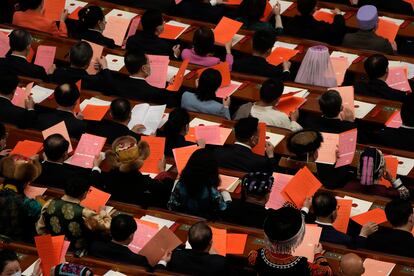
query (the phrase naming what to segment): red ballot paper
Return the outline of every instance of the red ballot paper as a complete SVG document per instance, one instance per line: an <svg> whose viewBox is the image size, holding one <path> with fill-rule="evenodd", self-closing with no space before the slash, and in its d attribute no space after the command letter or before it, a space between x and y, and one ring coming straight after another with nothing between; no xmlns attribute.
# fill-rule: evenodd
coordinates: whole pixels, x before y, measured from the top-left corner
<svg viewBox="0 0 414 276"><path fill-rule="evenodd" d="M334 90L338 91L342 99L342 104L343 106L348 108L349 109L354 113L355 113L354 100L354 90L353 86L345 86L341 87L332 88L330 89Z"/></svg>
<svg viewBox="0 0 414 276"><path fill-rule="evenodd" d="M66 259L65 258L70 245L70 241L68 241L64 240L63 242L62 251L61 249L60 263L65 263L66 261Z"/></svg>
<svg viewBox="0 0 414 276"><path fill-rule="evenodd" d="M318 179L312 174L309 169L305 166L297 172L295 176L291 179L282 192L285 192L296 206L301 209L306 198L314 195L314 194L322 185Z"/></svg>
<svg viewBox="0 0 414 276"><path fill-rule="evenodd" d="M45 139L51 135L54 134L59 134L63 136L69 143L68 153L71 153L73 150L71 143L70 137L68 133L66 125L64 121L63 121L59 123L43 131L42 130L42 135L44 139Z"/></svg>
<svg viewBox="0 0 414 276"><path fill-rule="evenodd" d="M401 114L400 110L396 110L389 118L385 124L386 127L391 128L400 128L402 125L402 121Z"/></svg>
<svg viewBox="0 0 414 276"><path fill-rule="evenodd" d="M174 40L178 38L186 28L184 27L171 25L167 23L165 24L164 25L164 31L158 36L161 38Z"/></svg>
<svg viewBox="0 0 414 276"><path fill-rule="evenodd" d="M32 89L34 83L32 82L25 87L26 88L17 87L17 88L12 99L12 103L17 106L24 108L25 108L25 102L28 97L31 93L31 89Z"/></svg>
<svg viewBox="0 0 414 276"><path fill-rule="evenodd" d="M231 5L240 5L242 1L243 0L226 0L222 2L224 3L222 4Z"/></svg>
<svg viewBox="0 0 414 276"><path fill-rule="evenodd" d="M337 158L335 166L337 168L342 166L351 164L354 158L357 142L357 129L354 129L344 132L339 135L339 141L338 152L339 158Z"/></svg>
<svg viewBox="0 0 414 276"><path fill-rule="evenodd" d="M289 175L280 173L273 173L274 181L270 195L268 201L265 206L267 208L275 209L276 210L282 207L287 201L287 200L282 193L283 190L293 177L293 175Z"/></svg>
<svg viewBox="0 0 414 276"><path fill-rule="evenodd" d="M405 92L411 92L411 88L407 77L407 67L401 66L399 67L390 67L388 72L388 76L386 80L386 83L391 87L398 90Z"/></svg>
<svg viewBox="0 0 414 276"><path fill-rule="evenodd" d="M387 221L386 214L385 216L385 211L379 208L376 208L369 211L352 217L352 221L353 220L358 223L358 224L363 225L369 222L373 222L379 224L380 224Z"/></svg>
<svg viewBox="0 0 414 276"><path fill-rule="evenodd" d="M54 60L56 52L56 47L54 46L49 46L39 45L37 48L36 58L35 59L34 64L41 66L44 68L47 73L54 63Z"/></svg>
<svg viewBox="0 0 414 276"><path fill-rule="evenodd" d="M300 108L306 101L306 99L301 97L291 96L287 97L281 97L278 103L275 107L275 109L280 111L290 116L290 114Z"/></svg>
<svg viewBox="0 0 414 276"><path fill-rule="evenodd" d="M211 125L213 126L198 126L194 127L195 131L196 140L200 139L204 139L206 143L207 144L220 145L221 140L220 139L220 127L216 125Z"/></svg>
<svg viewBox="0 0 414 276"><path fill-rule="evenodd" d="M146 244L142 250L140 250L139 254L145 256L151 266L155 266L160 260L165 253L165 252L174 250L178 246L182 244L181 240L168 228L164 226L150 241L146 243Z"/></svg>
<svg viewBox="0 0 414 276"><path fill-rule="evenodd" d="M318 21L323 21L327 23L331 24L335 21L334 20L335 15L333 13L329 13L324 11L319 11L318 9L313 15L314 18Z"/></svg>
<svg viewBox="0 0 414 276"><path fill-rule="evenodd" d="M172 84L168 85L167 90L171 91L175 91L174 92L179 90L183 82L185 71L187 68L189 63L189 59L185 59L181 65L179 69L179 70L175 76Z"/></svg>
<svg viewBox="0 0 414 276"><path fill-rule="evenodd" d="M253 152L260 155L265 155L266 139L266 124L262 122L259 122L258 127L258 142L255 147L252 148L252 152Z"/></svg>
<svg viewBox="0 0 414 276"><path fill-rule="evenodd" d="M148 143L150 147L150 154L148 158L144 161L144 165L141 167L140 171L142 172L151 173L155 173L157 174L161 172L159 168L159 162L164 159L165 142L165 138L163 137L147 136L141 136L141 141L144 141Z"/></svg>
<svg viewBox="0 0 414 276"><path fill-rule="evenodd" d="M306 224L305 235L303 240L301 244L295 250L292 255L295 256L303 256L307 258L309 262L313 263L314 259L314 249L317 244L319 244L322 228L315 225L310 225Z"/></svg>
<svg viewBox="0 0 414 276"><path fill-rule="evenodd" d="M349 66L348 59L344 57L330 57L331 63L333 67L334 72L336 77L337 83L337 85L341 85L342 84L344 80L345 74Z"/></svg>
<svg viewBox="0 0 414 276"><path fill-rule="evenodd" d="M231 81L231 79L229 65L227 62L220 62L220 63L214 66L206 68L200 69L197 72L198 77L200 77L203 72L207 69L209 68L217 70L221 73L222 78L222 82L220 87L225 87L230 85Z"/></svg>
<svg viewBox="0 0 414 276"><path fill-rule="evenodd" d="M197 145L193 145L191 146L190 146L178 148L173 149L173 152L174 158L178 173L180 174L186 165L189 159L194 152L199 149Z"/></svg>
<svg viewBox="0 0 414 276"><path fill-rule="evenodd" d="M103 51L104 47L100 45L87 41L91 46L93 51L93 56L90 63L88 69L87 67L87 71L90 75L94 75L98 73L98 72L95 68L95 64L97 61L97 60L101 58Z"/></svg>
<svg viewBox="0 0 414 276"><path fill-rule="evenodd" d="M26 58L26 59L30 64L32 61L35 53L33 49L33 48L30 47L29 49L29 53Z"/></svg>
<svg viewBox="0 0 414 276"><path fill-rule="evenodd" d="M93 168L93 161L96 156L99 155L106 141L106 137L102 137L89 134L86 133L81 136L76 149L73 156L71 157L70 164L81 167L88 168Z"/></svg>
<svg viewBox="0 0 414 276"><path fill-rule="evenodd" d="M299 50L290 49L282 47L276 47L272 52L266 59L269 63L276 66L286 61L288 61L292 58L298 53L299 53Z"/></svg>
<svg viewBox="0 0 414 276"><path fill-rule="evenodd" d="M239 31L243 24L242 22L236 21L226 17L222 17L222 18L214 30L215 42L219 44L223 44L223 45L231 41L236 33Z"/></svg>
<svg viewBox="0 0 414 276"><path fill-rule="evenodd" d="M0 31L0 58L5 56L10 49L9 43L9 39L8 35Z"/></svg>
<svg viewBox="0 0 414 276"><path fill-rule="evenodd" d="M120 16L110 16L108 17L106 26L103 32L103 36L113 39L116 45L121 46L122 46L126 34L130 23L130 20Z"/></svg>
<svg viewBox="0 0 414 276"><path fill-rule="evenodd" d="M23 140L25 141L19 141L14 148L10 153L10 155L17 154L24 156L28 158L29 158L35 155L42 150L43 146L43 144L42 143L28 140Z"/></svg>
<svg viewBox="0 0 414 276"><path fill-rule="evenodd" d="M154 225L156 226L149 225L138 219L135 219L137 225L137 229L134 234L133 240L132 241L128 246L129 249L136 254L154 237L158 231L158 226Z"/></svg>
<svg viewBox="0 0 414 276"><path fill-rule="evenodd" d="M390 43L394 42L399 30L399 25L391 21L385 19L379 18L377 30L376 28L376 34L379 36L386 38Z"/></svg>
<svg viewBox="0 0 414 276"><path fill-rule="evenodd" d="M337 199L337 205L338 203L337 212L337 217L333 224L333 227L337 230L341 232L346 234L347 233L348 225L350 217L352 206L352 200L341 199Z"/></svg>
<svg viewBox="0 0 414 276"><path fill-rule="evenodd" d="M82 112L84 120L100 121L103 119L110 107L111 106L106 106L90 105L88 104L83 110Z"/></svg>
<svg viewBox="0 0 414 276"><path fill-rule="evenodd" d="M70 14L68 16L69 19L78 20L79 20L79 12L83 7L80 6L78 7Z"/></svg>
<svg viewBox="0 0 414 276"><path fill-rule="evenodd" d="M398 166L399 162L397 158L392 156L386 156L384 157L386 164L386 168L388 172L389 172L393 179L396 179L397 175ZM382 177L379 182L379 184L388 187L392 187L392 184L387 180Z"/></svg>
<svg viewBox="0 0 414 276"><path fill-rule="evenodd" d="M248 235L246 234L240 234L228 233L226 237L226 252L227 254L231 254L242 255L244 252L247 240Z"/></svg>
<svg viewBox="0 0 414 276"><path fill-rule="evenodd" d="M263 13L263 15L261 19L260 20L260 21L265 22L269 21L269 18L273 11L273 8L269 1L267 1L265 9Z"/></svg>
<svg viewBox="0 0 414 276"><path fill-rule="evenodd" d="M227 242L227 230L225 229L221 229L213 227L211 227L212 232L213 236L212 240L212 248L216 253L217 254L222 256L226 256Z"/></svg>
<svg viewBox="0 0 414 276"><path fill-rule="evenodd" d="M51 235L43 235L41 236L36 236L35 239L36 248L41 261L42 271L44 276L49 276L51 268L61 263L61 259L62 251L64 243L64 236L56 236L52 237Z"/></svg>
<svg viewBox="0 0 414 276"><path fill-rule="evenodd" d="M149 61L151 73L146 79L147 83L148 83L153 86L156 87L163 89L165 88L167 80L168 66L170 60L168 56L152 55L147 55L147 57Z"/></svg>
<svg viewBox="0 0 414 276"><path fill-rule="evenodd" d="M60 21L61 17L62 14L65 8L65 0L44 0L44 17L54 21Z"/></svg>
<svg viewBox="0 0 414 276"><path fill-rule="evenodd" d="M129 27L128 32L124 41L123 49L125 46L126 42L129 37L135 34L137 29L138 29L141 19L141 17L142 16L138 15L132 19Z"/></svg>
<svg viewBox="0 0 414 276"><path fill-rule="evenodd" d="M28 185L27 184L24 190L24 195L25 193L26 197L33 199L36 199L36 197L41 196L46 192L47 188L34 186Z"/></svg>
<svg viewBox="0 0 414 276"><path fill-rule="evenodd" d="M102 207L104 207L111 196L111 194L107 193L96 188L92 186L91 186L85 198L81 201L81 205L84 207L88 208L95 211L95 212L99 213Z"/></svg>
<svg viewBox="0 0 414 276"><path fill-rule="evenodd" d="M366 258L363 264L365 271L363 275L364 276L389 276L393 270L396 264L394 263L385 262L372 259L368 258Z"/></svg>

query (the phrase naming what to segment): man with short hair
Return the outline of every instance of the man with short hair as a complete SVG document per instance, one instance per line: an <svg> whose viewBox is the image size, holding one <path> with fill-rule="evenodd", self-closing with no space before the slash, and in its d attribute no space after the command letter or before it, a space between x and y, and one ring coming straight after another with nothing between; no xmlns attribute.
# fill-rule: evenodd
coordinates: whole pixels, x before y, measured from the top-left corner
<svg viewBox="0 0 414 276"><path fill-rule="evenodd" d="M413 208L410 201L401 199L394 199L387 203L385 208L385 212L388 222L391 224L392 228L385 227L381 227L379 231L369 236L367 243L367 248L371 250L379 251L390 254L414 258L414 238L412 232L414 224L414 219Z"/></svg>
<svg viewBox="0 0 414 276"><path fill-rule="evenodd" d="M9 41L10 49L8 53L5 58L0 58L0 74L7 72L13 73L22 76L34 78L44 80L48 79L47 73L43 67L33 64L27 61L27 58L31 50L32 38L31 34L25 30L13 30L9 36ZM49 70L49 74L53 73L55 66L53 65Z"/></svg>
<svg viewBox="0 0 414 276"><path fill-rule="evenodd" d="M363 260L357 255L353 253L349 253L347 254L342 256L342 257L340 261L339 270L341 276L361 276L365 273L365 269L363 264Z"/></svg>
<svg viewBox="0 0 414 276"><path fill-rule="evenodd" d="M34 110L34 106L35 104L32 97L29 95L25 101L25 108L15 106L12 102L15 92L19 83L18 77L14 73L6 73L0 74L0 121L7 124L11 124L15 125L20 128L26 128L33 127L33 125L36 121L37 116Z"/></svg>
<svg viewBox="0 0 414 276"><path fill-rule="evenodd" d="M266 58L271 54L273 46L275 41L275 37L274 33L269 30L259 30L254 33L252 43L252 48L253 50L252 55L249 55L235 59L232 69L234 71L249 74L272 78L277 78L283 80L287 80L290 75L290 71L289 71L291 64L289 61L284 61L282 65L275 66L267 62Z"/></svg>
<svg viewBox="0 0 414 276"><path fill-rule="evenodd" d="M204 222L198 222L191 226L188 232L188 242L192 249L178 249L174 250L171 257L171 261L167 264L167 269L174 272L195 275L231 275L231 269L227 263L226 258L217 254L210 253L212 244L212 229Z"/></svg>
<svg viewBox="0 0 414 276"><path fill-rule="evenodd" d="M389 70L388 68L389 64L388 60L384 55L380 54L374 54L369 57L364 61L364 65L365 71L369 79L364 81L359 81L354 84L355 93L369 96L379 98L403 102L406 97L406 92L398 90L390 87L386 82L388 75Z"/></svg>

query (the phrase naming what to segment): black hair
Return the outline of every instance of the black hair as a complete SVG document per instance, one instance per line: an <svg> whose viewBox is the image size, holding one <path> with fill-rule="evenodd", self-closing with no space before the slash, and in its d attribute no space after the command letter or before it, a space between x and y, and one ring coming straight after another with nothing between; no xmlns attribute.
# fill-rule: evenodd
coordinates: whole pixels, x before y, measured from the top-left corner
<svg viewBox="0 0 414 276"><path fill-rule="evenodd" d="M401 199L393 199L393 200L387 203L385 209L386 216L391 225L395 227L399 227L404 225L408 223L409 218L413 213L413 208L411 205L410 201Z"/></svg>
<svg viewBox="0 0 414 276"><path fill-rule="evenodd" d="M144 32L154 34L156 30L157 27L163 24L164 20L162 14L159 10L147 10L142 16L141 21L142 27Z"/></svg>
<svg viewBox="0 0 414 276"><path fill-rule="evenodd" d="M174 136L179 135L182 130L188 125L190 121L190 117L188 112L185 109L181 108L176 108L170 112L169 115L167 122L165 123L164 130L166 136Z"/></svg>
<svg viewBox="0 0 414 276"><path fill-rule="evenodd" d="M411 92L405 99L401 107L401 117L402 121L405 126L414 127L414 115L413 111L414 107L414 96Z"/></svg>
<svg viewBox="0 0 414 276"><path fill-rule="evenodd" d="M213 51L215 39L213 31L209 28L205 27L201 27L195 31L193 38L193 45L195 53L200 56L206 56Z"/></svg>
<svg viewBox="0 0 414 276"><path fill-rule="evenodd" d="M193 250L199 251L203 251L207 249L210 244L212 240L212 231L210 227L204 222L198 222L191 226L188 232L188 240Z"/></svg>
<svg viewBox="0 0 414 276"><path fill-rule="evenodd" d="M49 136L44 140L43 145L44 152L49 161L56 161L62 158L68 150L69 146L69 142L60 134L53 134Z"/></svg>
<svg viewBox="0 0 414 276"><path fill-rule="evenodd" d="M56 87L54 91L54 97L57 104L63 107L69 107L75 105L80 96L80 93L78 87L73 83L65 83L67 84L62 84Z"/></svg>
<svg viewBox="0 0 414 276"><path fill-rule="evenodd" d="M17 254L13 251L6 249L4 249L0 251L0 273L3 273L5 268L6 267L8 263L15 261L19 261Z"/></svg>
<svg viewBox="0 0 414 276"><path fill-rule="evenodd" d="M271 103L280 98L281 95L283 94L284 86L282 81L274 79L269 79L265 81L264 81L261 87L260 92L260 100L261 100L266 103Z"/></svg>
<svg viewBox="0 0 414 276"><path fill-rule="evenodd" d="M16 29L18 30L13 30L9 35L9 42L10 50L12 51L16 51L20 52L26 50L28 46L30 46L32 42L32 37L30 33L28 31L20 29Z"/></svg>
<svg viewBox="0 0 414 276"><path fill-rule="evenodd" d="M131 111L131 107L130 103L127 99L121 98L115 98L111 103L110 108L111 114L114 120L119 121L125 121L130 118Z"/></svg>
<svg viewBox="0 0 414 276"><path fill-rule="evenodd" d="M6 137L7 131L5 126L1 121L0 124L0 139L5 139Z"/></svg>
<svg viewBox="0 0 414 276"><path fill-rule="evenodd" d="M141 70L142 66L146 65L148 61L146 56L144 52L135 50L128 50L125 54L125 66L128 71L131 75L137 73Z"/></svg>
<svg viewBox="0 0 414 276"><path fill-rule="evenodd" d="M89 7L82 8L79 12L78 14L79 20L83 25L84 29L95 28L99 21L103 21L105 19L104 14L101 8L102 7L94 6L87 6Z"/></svg>
<svg viewBox="0 0 414 276"><path fill-rule="evenodd" d="M239 8L240 17L241 17L246 20L250 23L253 23L258 21L263 17L265 9L267 4L267 0L243 0Z"/></svg>
<svg viewBox="0 0 414 276"><path fill-rule="evenodd" d="M314 10L316 5L317 0L298 0L297 3L297 9L300 13L302 15L307 15L311 14ZM302 26L305 28L306 28L306 26Z"/></svg>
<svg viewBox="0 0 414 276"><path fill-rule="evenodd" d="M261 53L259 54L263 54L265 53L272 48L275 42L276 37L273 31L263 29L255 32L253 36L253 42L252 46L254 51Z"/></svg>
<svg viewBox="0 0 414 276"><path fill-rule="evenodd" d="M77 67L83 68L89 66L93 56L93 51L91 46L88 42L82 41L80 41L71 47L70 52L70 64Z"/></svg>
<svg viewBox="0 0 414 276"><path fill-rule="evenodd" d="M388 60L384 55L380 54L374 54L367 58L364 63L364 67L367 74L370 79L377 79L384 76L386 73L389 64Z"/></svg>
<svg viewBox="0 0 414 276"><path fill-rule="evenodd" d="M65 194L71 197L75 198L79 198L83 196L89 189L90 185L87 178L84 177L80 175L73 175L67 179L65 187Z"/></svg>
<svg viewBox="0 0 414 276"><path fill-rule="evenodd" d="M197 97L200 101L204 101L213 100L216 98L216 93L217 89L221 87L222 78L221 73L217 70L209 68L203 71L199 79L198 86L196 90L196 93Z"/></svg>
<svg viewBox="0 0 414 276"><path fill-rule="evenodd" d="M243 118L236 122L234 128L236 140L243 142L249 141L256 133L257 135L258 127L258 119L254 117L246 117L248 118Z"/></svg>
<svg viewBox="0 0 414 276"><path fill-rule="evenodd" d="M22 0L19 2L21 10L25 10L29 9L34 10L41 6L43 0Z"/></svg>
<svg viewBox="0 0 414 276"><path fill-rule="evenodd" d="M298 157L302 157L309 153L313 153L319 149L323 141L323 136L319 131L315 130L301 130L291 134L287 139L287 147L290 152L294 154Z"/></svg>
<svg viewBox="0 0 414 276"><path fill-rule="evenodd" d="M120 214L112 218L110 228L111 235L114 240L118 242L122 242L127 240L132 234L134 234L137 229L137 225L136 222L132 216L125 214Z"/></svg>
<svg viewBox="0 0 414 276"><path fill-rule="evenodd" d="M14 93L19 83L19 80L16 74L7 72L0 74L0 84L1 82L0 89L0 94L3 95L8 96Z"/></svg>
<svg viewBox="0 0 414 276"><path fill-rule="evenodd" d="M328 90L320 96L318 101L320 109L323 115L328 118L333 118L338 116L341 111L342 107L342 100L341 96L338 91L334 90Z"/></svg>
<svg viewBox="0 0 414 276"><path fill-rule="evenodd" d="M319 191L314 194L314 195L312 199L312 205L314 212L315 216L320 217L327 217L329 216L336 210L337 206L337 201L335 197L332 193L324 191Z"/></svg>

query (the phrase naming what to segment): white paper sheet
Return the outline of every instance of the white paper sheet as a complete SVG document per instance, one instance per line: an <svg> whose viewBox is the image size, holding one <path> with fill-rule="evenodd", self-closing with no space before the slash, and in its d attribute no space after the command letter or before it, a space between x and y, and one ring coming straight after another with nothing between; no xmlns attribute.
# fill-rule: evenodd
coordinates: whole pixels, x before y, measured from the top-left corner
<svg viewBox="0 0 414 276"><path fill-rule="evenodd" d="M34 86L33 86L31 91L32 97L35 103L37 103L37 104L42 102L52 95L54 93L54 89L50 89L36 85Z"/></svg>
<svg viewBox="0 0 414 276"><path fill-rule="evenodd" d="M385 16L381 16L378 18L394 22L396 24L399 26L401 26L401 24L405 21L402 19L398 19Z"/></svg>
<svg viewBox="0 0 414 276"><path fill-rule="evenodd" d="M158 226L159 230L163 228L165 225L168 229L169 228L176 222L174 221L173 221L156 217L150 215L146 215L142 217L141 216L140 220L144 220L145 221L154 223L158 224Z"/></svg>
<svg viewBox="0 0 414 276"><path fill-rule="evenodd" d="M404 176L408 175L413 168L414 166L414 159L406 158L407 157L394 156L398 159L399 163L397 169L397 174L400 175Z"/></svg>
<svg viewBox="0 0 414 276"><path fill-rule="evenodd" d="M138 104L132 109L132 113L130 123L129 121L128 126L131 130L136 124L141 124L145 126L145 130L142 133L146 135L150 135L156 132L157 129L160 124L165 111L166 105L151 106L147 104Z"/></svg>
<svg viewBox="0 0 414 276"><path fill-rule="evenodd" d="M179 69L178 67L170 66L169 64L167 74L167 81L169 81L178 73ZM190 70L185 70L184 76L188 74L189 72L190 74Z"/></svg>
<svg viewBox="0 0 414 276"><path fill-rule="evenodd" d="M279 13L283 14L293 3L294 2L286 1L279 1L281 9L281 12ZM269 2L273 8L276 4L276 2L279 0L269 0Z"/></svg>
<svg viewBox="0 0 414 276"><path fill-rule="evenodd" d="M110 106L111 102L109 101L102 100L98 98L92 97L94 98L86 99L80 104L80 109L82 112L87 105L105 106Z"/></svg>
<svg viewBox="0 0 414 276"><path fill-rule="evenodd" d="M220 123L213 122L206 120L205 120L198 118L194 118L189 124L190 127L195 127L200 125L209 126L220 125Z"/></svg>
<svg viewBox="0 0 414 276"><path fill-rule="evenodd" d="M355 108L355 117L361 119L365 117L371 110L375 108L376 105L371 103L364 102L355 100L354 102Z"/></svg>
<svg viewBox="0 0 414 276"><path fill-rule="evenodd" d="M103 275L104 276L125 276L127 275L116 271L110 270L108 272Z"/></svg>
<svg viewBox="0 0 414 276"><path fill-rule="evenodd" d="M348 59L349 65L351 65L353 61L359 57L359 56L355 54L347 53L339 51L333 51L330 56L331 57L338 57L336 58L344 57Z"/></svg>
<svg viewBox="0 0 414 276"><path fill-rule="evenodd" d="M243 36L245 35L235 34L232 39L232 47L242 40L245 36Z"/></svg>
<svg viewBox="0 0 414 276"><path fill-rule="evenodd" d="M272 145L276 147L285 137L284 135L268 132L266 132L266 140L272 143Z"/></svg>
<svg viewBox="0 0 414 276"><path fill-rule="evenodd" d="M334 10L326 8L322 8L320 9L317 10L319 11L333 14L334 12ZM343 15L346 13L342 11L341 12L340 14Z"/></svg>
<svg viewBox="0 0 414 276"><path fill-rule="evenodd" d="M298 45L296 44L288 43L280 41L276 41L273 46L272 52L275 48L280 47L294 50Z"/></svg>
<svg viewBox="0 0 414 276"><path fill-rule="evenodd" d="M114 16L116 17L120 16L126 19L132 20L134 17L138 15L138 14L121 10L117 9L113 9L107 14L105 15L107 21L110 16Z"/></svg>
<svg viewBox="0 0 414 276"><path fill-rule="evenodd" d="M108 68L113 71L120 71L124 66L125 65L124 61L124 57L116 55L108 54L107 54L105 58L106 58L108 64Z"/></svg>
<svg viewBox="0 0 414 276"><path fill-rule="evenodd" d="M30 265L26 270L22 272L22 275L31 275L33 274L36 263L38 260L38 259Z"/></svg>
<svg viewBox="0 0 414 276"><path fill-rule="evenodd" d="M356 198L348 196L345 196L344 199L352 200L353 204L351 211L351 217L367 212L371 207L373 203L368 201L363 200Z"/></svg>
<svg viewBox="0 0 414 276"><path fill-rule="evenodd" d="M79 7L85 7L88 3L86 2L74 0L66 0L65 7L65 8L68 12L68 14L70 14Z"/></svg>

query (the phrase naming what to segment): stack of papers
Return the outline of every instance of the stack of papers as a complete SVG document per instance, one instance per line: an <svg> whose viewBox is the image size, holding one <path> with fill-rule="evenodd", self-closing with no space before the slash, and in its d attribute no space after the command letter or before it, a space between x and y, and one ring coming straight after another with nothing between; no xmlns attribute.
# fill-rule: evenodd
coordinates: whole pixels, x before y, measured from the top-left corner
<svg viewBox="0 0 414 276"><path fill-rule="evenodd" d="M145 103L143 104L139 104L135 106L132 110L131 120L128 124L129 129L132 129L135 125L140 124L144 125L146 127L142 134L149 135L155 133L162 120L165 111L166 105L151 106Z"/></svg>
<svg viewBox="0 0 414 276"><path fill-rule="evenodd" d="M187 30L190 26L191 25L180 22L172 20L171 20L164 24L164 29L163 33L160 34L160 37L166 39L170 39L174 40L176 39Z"/></svg>
<svg viewBox="0 0 414 276"><path fill-rule="evenodd" d="M98 98L93 97L89 99L85 99L80 105L80 110L83 111L87 105L102 106L110 106L111 104L111 102L109 101L102 100Z"/></svg>
<svg viewBox="0 0 414 276"><path fill-rule="evenodd" d="M157 217L149 215L146 215L142 217L141 216L140 220L156 224L157 225L159 230L160 230L164 227L170 228L175 222L170 220L164 219Z"/></svg>

